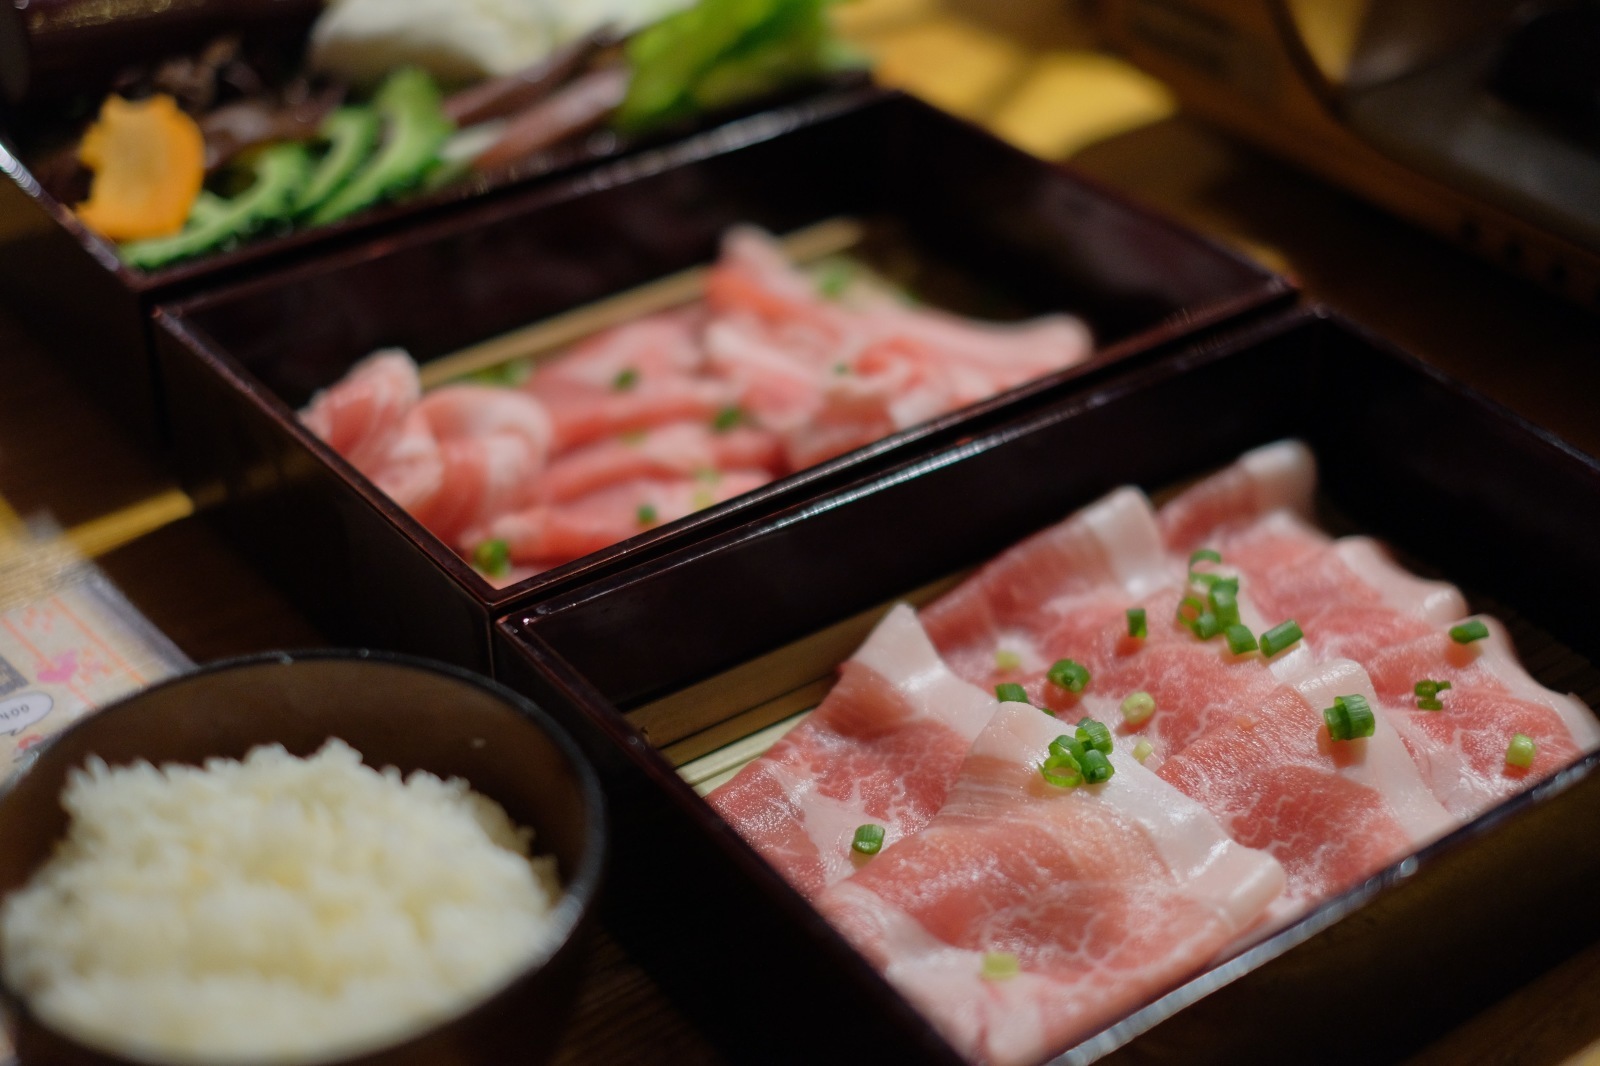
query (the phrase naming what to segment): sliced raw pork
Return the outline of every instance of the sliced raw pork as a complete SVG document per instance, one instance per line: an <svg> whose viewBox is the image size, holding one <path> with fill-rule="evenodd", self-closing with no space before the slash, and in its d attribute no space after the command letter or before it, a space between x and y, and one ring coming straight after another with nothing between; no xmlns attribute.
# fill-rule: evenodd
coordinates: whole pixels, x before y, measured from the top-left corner
<svg viewBox="0 0 1600 1066"><path fill-rule="evenodd" d="M1369 679L1358 664L1338 659L1318 666L1293 681L1163 761L1158 775L1216 815L1236 842L1270 852L1284 867L1288 880L1284 898L1275 909L1274 920L1286 920L1348 888L1453 828L1456 824L1427 787L1397 733L1378 707ZM1361 695L1374 707L1375 733L1370 738L1331 741L1322 713L1338 696Z"/></svg>
<svg viewBox="0 0 1600 1066"><path fill-rule="evenodd" d="M1201 970L1262 918L1284 885L1283 871L1271 857L1231 842L1212 815L1123 754L1112 755L1115 774L1107 783L1064 790L1044 782L1038 768L1061 725L1024 704L1004 704L976 741L942 810L924 829L887 849L817 898L818 907L967 1057L983 1063L1031 1064L1076 1042ZM1013 956L1021 972L1004 978L984 978L985 956L993 952Z"/></svg>
<svg viewBox="0 0 1600 1066"><path fill-rule="evenodd" d="M862 858L851 850L855 830L866 823L885 828L884 847L920 829L940 809L972 742L999 704L993 696L960 680L945 667L909 606L896 606L853 657L844 664L839 681L816 710L765 754L707 797L712 806L808 898L854 872Z"/></svg>

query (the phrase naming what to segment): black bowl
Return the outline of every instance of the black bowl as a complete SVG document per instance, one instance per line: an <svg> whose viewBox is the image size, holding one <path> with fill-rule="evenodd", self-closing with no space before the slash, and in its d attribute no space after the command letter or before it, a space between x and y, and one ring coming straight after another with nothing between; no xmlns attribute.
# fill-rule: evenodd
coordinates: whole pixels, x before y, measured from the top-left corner
<svg viewBox="0 0 1600 1066"><path fill-rule="evenodd" d="M599 890L607 838L606 817L596 776L568 737L537 707L491 681L456 668L386 653L314 651L270 654L220 663L146 689L83 720L56 737L0 797L0 896L20 888L50 856L69 821L58 800L69 772L94 754L113 765L135 762L202 764L209 757L241 758L256 745L280 743L293 755L310 755L335 736L355 747L369 765L464 779L477 791L501 804L516 824L533 828L536 853L555 856L564 893L552 915L554 931L546 948L494 994L438 1026L327 1066L449 1066L536 1062L551 1053L573 1004L582 964L584 934ZM0 992L12 1019L20 1062L102 1066L130 1066L136 1060L93 1049L43 1025L9 989Z"/></svg>

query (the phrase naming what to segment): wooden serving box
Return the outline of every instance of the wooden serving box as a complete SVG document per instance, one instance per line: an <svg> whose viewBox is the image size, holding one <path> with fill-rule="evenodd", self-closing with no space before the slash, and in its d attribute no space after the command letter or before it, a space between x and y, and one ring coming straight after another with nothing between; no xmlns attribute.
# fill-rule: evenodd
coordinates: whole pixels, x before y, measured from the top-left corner
<svg viewBox="0 0 1600 1066"><path fill-rule="evenodd" d="M634 136L604 130L561 145L505 173L472 177L318 227L257 236L235 247L147 272L121 262L114 245L80 224L70 207L46 191L22 159L19 131L40 125L37 115L61 109L61 101L100 99L115 72L134 60L199 46L213 37L232 32L289 61L298 55L321 5L317 0L191 0L185 3L130 3L109 6L92 0L37 0L14 13L0 4L0 58L0 81L0 302L44 337L89 393L151 446L164 443L165 429L152 367L149 314L157 305L213 289L284 264L314 259L457 211L661 144L691 139L739 118L761 115L780 124L786 107L858 88L867 80L863 72L844 72L733 108Z"/></svg>
<svg viewBox="0 0 1600 1066"><path fill-rule="evenodd" d="M1506 620L1525 666L1547 687L1600 701L1600 546L1591 533L1600 511L1600 465L1436 371L1323 311L1293 312L1092 381L1070 395L972 437L925 450L887 469L505 618L497 628L496 675L563 719L602 770L616 812L617 854L608 924L734 1057L756 1061L960 1062L958 1055L700 797L690 783L740 764L773 739L761 729L818 703L841 662L894 600L922 602L1007 546L1126 482L1161 491L1229 462L1247 449L1290 436L1305 440L1318 457L1323 525L1337 532L1365 531L1388 542L1411 568L1458 582L1474 607ZM1226 964L1188 980L1052 1061L1186 1063L1389 1061L1403 1056L1600 935L1592 888L1600 874L1600 753L1593 754L1337 898Z"/></svg>
<svg viewBox="0 0 1600 1066"><path fill-rule="evenodd" d="M930 442L954 439L1010 408L1072 390L1110 365L1294 295L1287 281L911 98L871 88L730 124L720 131L260 278L161 308L156 317L157 356L182 484L331 635L488 669L492 619L618 567L739 523L744 515L846 480ZM1100 344L1095 360L892 437L509 587L497 589L299 424L295 410L376 347L402 345L427 367L428 360L714 258L721 233L746 221L780 234L842 215L889 227L900 251L932 262L1027 313L1068 309L1086 317Z"/></svg>

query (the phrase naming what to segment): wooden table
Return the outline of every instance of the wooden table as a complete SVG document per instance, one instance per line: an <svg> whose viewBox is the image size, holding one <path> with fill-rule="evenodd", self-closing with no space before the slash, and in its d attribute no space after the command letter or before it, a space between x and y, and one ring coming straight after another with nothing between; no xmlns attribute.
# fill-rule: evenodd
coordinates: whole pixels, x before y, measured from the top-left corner
<svg viewBox="0 0 1600 1066"><path fill-rule="evenodd" d="M1308 294L1346 312L1590 453L1600 455L1600 322L1283 164L1177 116L1160 92L1082 48L1093 37L1070 11L1041 17L1038 4L941 4L936 0L871 0L852 15L852 32L902 81L921 78L943 93L942 103L989 122L1034 149L1064 156L1108 184L1298 277ZM10 319L0 316L0 496L20 515L48 515L92 554L139 608L192 658L200 661L267 648L318 645L322 637L197 518L154 460L140 453L51 365L48 344L24 337ZM1441 1034L1416 1063L1539 1063L1600 1060L1600 1022L1600 945L1574 945L1575 957L1465 1026ZM565 1063L720 1062L714 1050L617 946L602 935L580 1007L558 1061ZM1086 85L1107 118L1060 117ZM926 74L943 64L946 81Z"/></svg>

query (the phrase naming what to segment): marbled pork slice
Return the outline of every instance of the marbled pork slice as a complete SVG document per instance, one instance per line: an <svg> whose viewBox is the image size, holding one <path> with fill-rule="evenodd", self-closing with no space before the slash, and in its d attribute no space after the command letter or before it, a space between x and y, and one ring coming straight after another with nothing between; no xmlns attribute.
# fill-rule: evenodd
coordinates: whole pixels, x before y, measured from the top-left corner
<svg viewBox="0 0 1600 1066"><path fill-rule="evenodd" d="M1417 639L1377 650L1368 658L1369 670L1378 696L1440 800L1456 816L1466 820L1554 772L1600 744L1600 728L1592 712L1573 696L1559 694L1537 683L1519 663L1504 628L1492 618L1480 617L1490 636L1464 645L1455 641L1442 628ZM1517 732L1532 738L1538 746L1532 764L1524 769L1506 765L1507 748ZM1451 687L1440 694L1441 711L1418 709L1413 686L1423 680L1448 681Z"/></svg>
<svg viewBox="0 0 1600 1066"><path fill-rule="evenodd" d="M857 827L871 823L885 828L885 846L921 828L940 808L972 741L999 705L993 696L964 682L946 669L908 605L893 608L842 670L840 680L817 710L766 753L708 796L711 805L806 897L851 874L860 858L850 848Z"/></svg>
<svg viewBox="0 0 1600 1066"><path fill-rule="evenodd" d="M416 363L401 349L381 349L355 364L340 381L316 393L299 417L310 430L369 477L384 465L391 448L401 434L403 421L422 395Z"/></svg>
<svg viewBox="0 0 1600 1066"><path fill-rule="evenodd" d="M1264 702L1163 760L1159 776L1212 812L1237 842L1272 853L1287 872L1287 887L1273 919L1287 920L1346 889L1453 828L1456 823L1428 789L1395 729L1378 708L1370 680L1359 665L1343 659L1317 665L1274 691ZM1360 695L1374 705L1375 731L1372 737L1336 742L1330 739L1322 712L1339 696Z"/></svg>
<svg viewBox="0 0 1600 1066"><path fill-rule="evenodd" d="M818 907L968 1058L985 1063L1032 1063L1070 1045L1183 981L1259 922L1284 885L1284 872L1270 856L1233 843L1211 815L1122 753L1111 755L1116 774L1105 784L1068 789L1046 784L1038 768L1061 725L1024 704L1003 705L975 742L944 807L926 828L889 848L817 898ZM1021 970L1015 976L987 980L983 975L988 953L1011 954Z"/></svg>
<svg viewBox="0 0 1600 1066"><path fill-rule="evenodd" d="M1171 571L1148 500L1135 488L1121 488L1005 551L922 612L923 624L954 672L978 684L992 684L999 653L1015 658L1023 671L1044 671L1054 659L1040 639L1090 604L1104 604L1107 596L1133 599L1171 583Z"/></svg>
<svg viewBox="0 0 1600 1066"><path fill-rule="evenodd" d="M1316 481L1315 459L1308 447L1298 440L1284 440L1251 450L1224 469L1205 478L1176 495L1160 507L1159 520L1162 538L1172 551L1186 555L1197 548L1210 547L1209 540L1236 524L1245 524L1272 511L1287 510L1309 518Z"/></svg>

